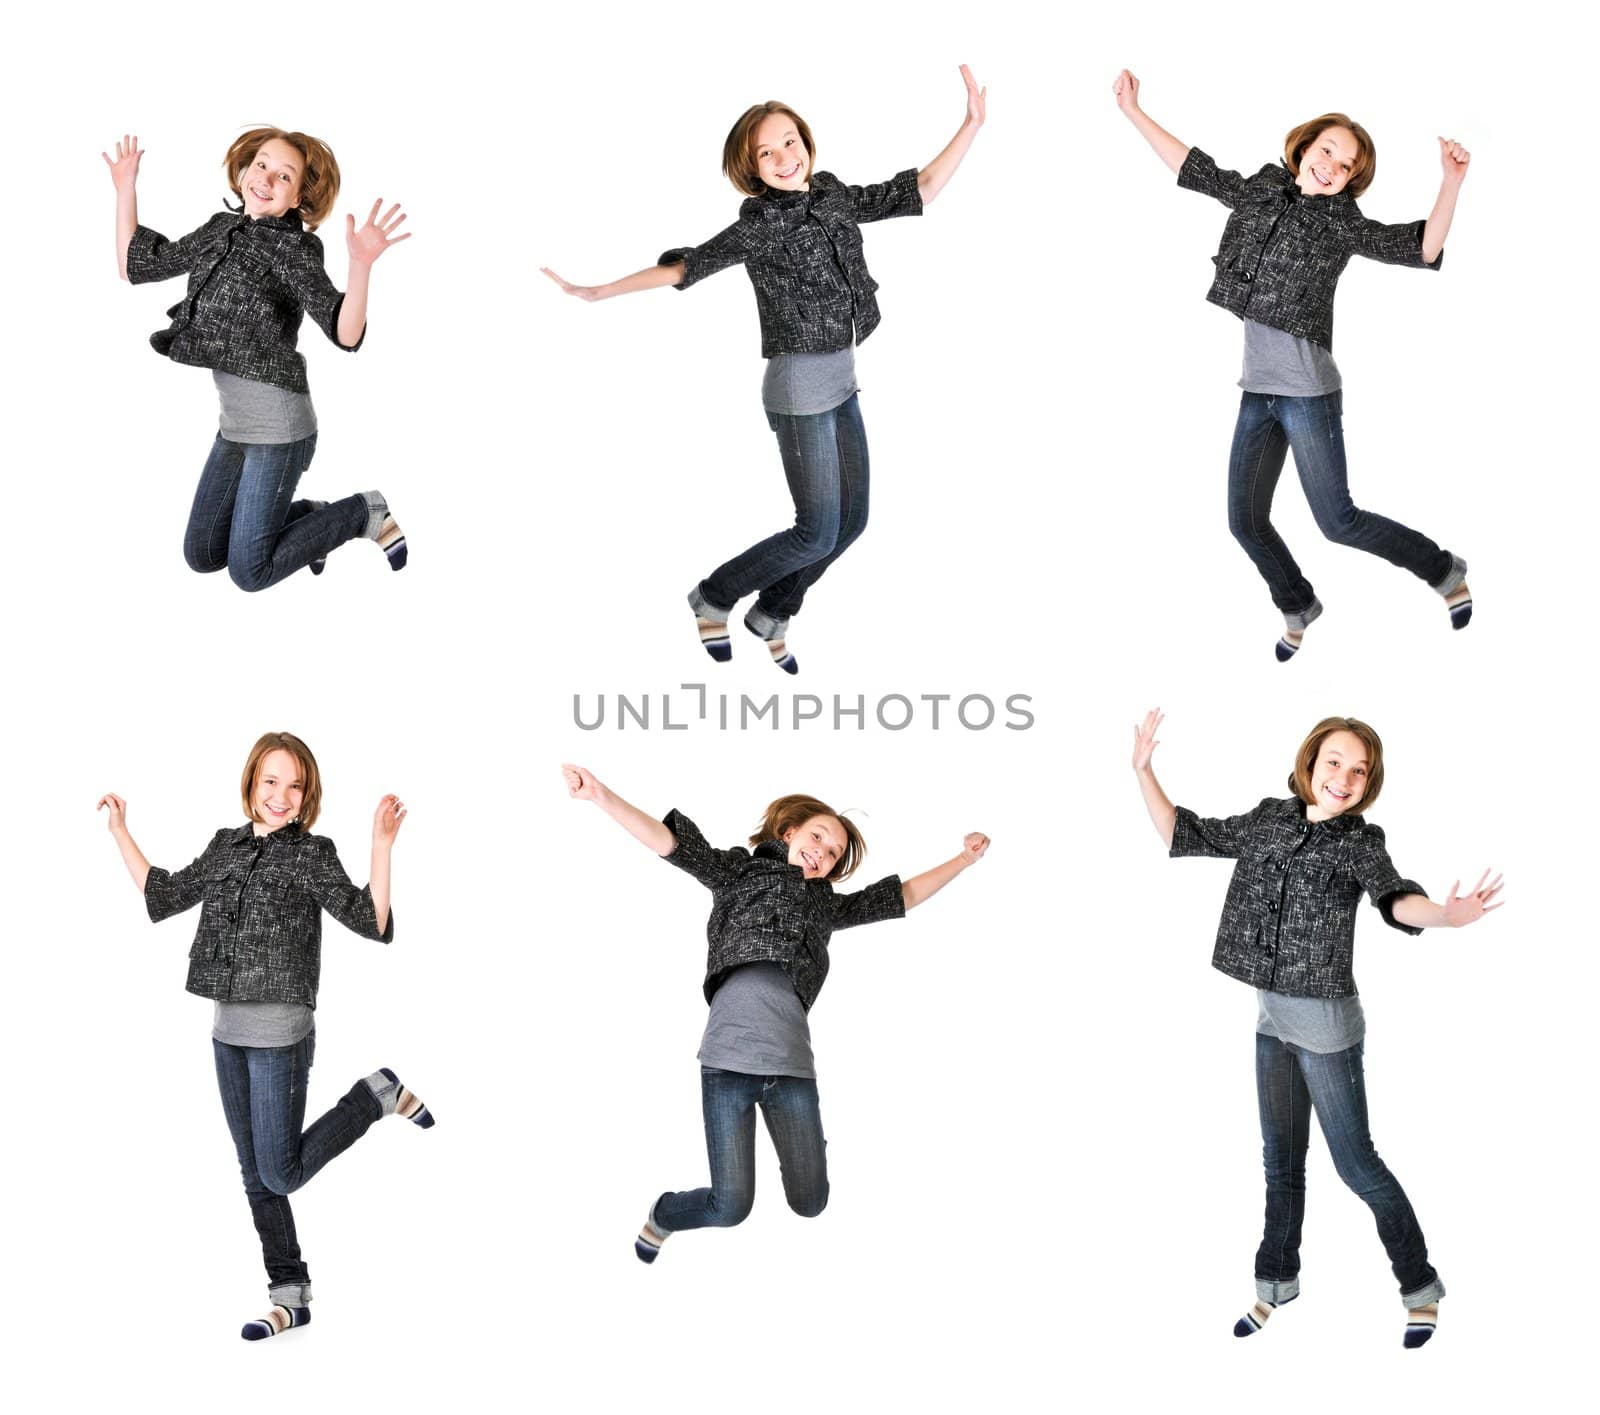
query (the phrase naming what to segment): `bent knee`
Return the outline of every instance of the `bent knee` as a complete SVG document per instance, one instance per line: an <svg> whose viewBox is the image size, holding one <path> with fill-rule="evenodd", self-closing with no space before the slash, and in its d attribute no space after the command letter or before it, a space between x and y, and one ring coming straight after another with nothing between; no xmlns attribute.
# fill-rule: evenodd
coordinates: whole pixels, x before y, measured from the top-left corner
<svg viewBox="0 0 1600 1415"><path fill-rule="evenodd" d="M191 545L186 543L184 547L184 559L188 568L196 573L207 574L226 568L226 560L216 560L204 545Z"/></svg>
<svg viewBox="0 0 1600 1415"><path fill-rule="evenodd" d="M227 567L231 581L239 589L248 593L255 593L267 588L273 583L270 567L240 566L230 562Z"/></svg>
<svg viewBox="0 0 1600 1415"><path fill-rule="evenodd" d="M712 1226L721 1227L734 1227L744 1222L752 1212L754 1197L753 1192L740 1192L727 1195L718 1195L713 1198Z"/></svg>
<svg viewBox="0 0 1600 1415"><path fill-rule="evenodd" d="M1348 544L1360 538L1365 514L1351 503L1342 508L1316 517L1318 528L1328 540L1341 544Z"/></svg>
<svg viewBox="0 0 1600 1415"><path fill-rule="evenodd" d="M788 1198L789 1207L798 1215L804 1218L814 1218L822 1214L827 1206L830 1190L825 1186L819 1191L808 1195L792 1196Z"/></svg>
<svg viewBox="0 0 1600 1415"><path fill-rule="evenodd" d="M258 1170L258 1176L262 1185L271 1193L278 1196L288 1196L300 1187L297 1176L288 1172L269 1168L265 1170Z"/></svg>

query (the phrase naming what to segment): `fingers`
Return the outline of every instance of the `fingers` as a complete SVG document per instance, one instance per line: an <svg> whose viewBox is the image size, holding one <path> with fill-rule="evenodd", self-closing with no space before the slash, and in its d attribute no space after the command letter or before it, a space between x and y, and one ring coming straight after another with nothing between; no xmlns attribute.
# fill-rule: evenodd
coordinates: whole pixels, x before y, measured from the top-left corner
<svg viewBox="0 0 1600 1415"><path fill-rule="evenodd" d="M1460 882L1458 878L1452 885L1447 895L1445 902L1445 908L1457 900Z"/></svg>
<svg viewBox="0 0 1600 1415"><path fill-rule="evenodd" d="M365 224L371 225L375 223L381 204L381 197L375 200L369 213Z"/></svg>

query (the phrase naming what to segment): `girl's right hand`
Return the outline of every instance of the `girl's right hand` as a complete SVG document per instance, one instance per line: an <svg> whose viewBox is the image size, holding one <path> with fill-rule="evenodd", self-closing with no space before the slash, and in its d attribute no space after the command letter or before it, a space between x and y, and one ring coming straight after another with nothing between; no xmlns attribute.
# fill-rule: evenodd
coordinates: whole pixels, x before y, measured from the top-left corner
<svg viewBox="0 0 1600 1415"><path fill-rule="evenodd" d="M1165 718L1159 709L1152 709L1146 716L1142 724L1134 728L1135 738L1132 765L1135 771L1140 772L1148 769L1155 749L1160 744L1155 735Z"/></svg>
<svg viewBox="0 0 1600 1415"><path fill-rule="evenodd" d="M133 190L136 184L139 163L144 151L138 145L138 137L126 135L116 144L116 160L102 150L102 157L110 171L111 178L118 190Z"/></svg>
<svg viewBox="0 0 1600 1415"><path fill-rule="evenodd" d="M565 280L548 267L540 267L541 271L566 293L589 302L593 302L604 298L600 287L588 287L575 285Z"/></svg>
<svg viewBox="0 0 1600 1415"><path fill-rule="evenodd" d="M594 775L584 768L570 764L563 764L562 771L570 797L577 800L597 801L603 788Z"/></svg>
<svg viewBox="0 0 1600 1415"><path fill-rule="evenodd" d="M115 794L108 793L97 803L97 810L103 808L108 811L108 829L114 834L125 828L126 802Z"/></svg>
<svg viewBox="0 0 1600 1415"><path fill-rule="evenodd" d="M1119 74L1114 82L1113 90L1119 108L1126 116L1139 111L1139 81L1126 67Z"/></svg>

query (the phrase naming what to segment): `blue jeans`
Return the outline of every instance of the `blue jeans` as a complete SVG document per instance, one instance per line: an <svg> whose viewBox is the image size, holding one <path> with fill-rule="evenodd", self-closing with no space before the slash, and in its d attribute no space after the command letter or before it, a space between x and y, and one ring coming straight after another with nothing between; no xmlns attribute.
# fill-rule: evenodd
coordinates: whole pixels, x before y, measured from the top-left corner
<svg viewBox="0 0 1600 1415"><path fill-rule="evenodd" d="M1314 1110L1341 1180L1369 1206L1407 1307L1436 1300L1445 1290L1428 1258L1424 1237L1405 1192L1376 1152L1369 1133L1361 1043L1338 1053L1319 1054L1259 1033L1256 1037L1256 1074L1266 1180L1265 1232L1254 1263L1258 1291L1274 1301L1288 1298L1297 1290L1311 1116Z"/></svg>
<svg viewBox="0 0 1600 1415"><path fill-rule="evenodd" d="M365 534L369 513L367 500L359 493L320 507L310 500L292 500L299 480L313 458L317 439L314 433L304 440L281 444L239 444L217 436L195 492L184 541L184 556L190 568L204 574L227 568L234 584L245 591L261 591L324 556L340 545Z"/></svg>
<svg viewBox="0 0 1600 1415"><path fill-rule="evenodd" d="M753 1207L755 1182L755 1110L759 1106L780 1162L782 1181L789 1207L805 1218L819 1215L826 1206L829 1192L817 1086L815 1080L786 1076L759 1076L702 1067L702 1102L711 1177L711 1187L660 1195L652 1214L654 1222L665 1231L739 1225Z"/></svg>
<svg viewBox="0 0 1600 1415"><path fill-rule="evenodd" d="M1453 556L1423 535L1385 517L1357 508L1350 497L1342 429L1342 393L1338 391L1317 398L1243 393L1230 456L1228 499L1229 528L1268 584L1275 605L1286 614L1304 614L1311 606L1316 594L1271 523L1270 509L1287 450L1293 450L1296 469L1318 528L1334 542L1375 554L1439 587L1451 573Z"/></svg>
<svg viewBox="0 0 1600 1415"><path fill-rule="evenodd" d="M795 525L762 541L714 570L691 598L698 612L726 619L739 599L758 590L757 608L769 631L780 630L802 605L806 592L861 534L867 525L869 501L869 457L857 394L841 405L818 415L767 414L776 435L795 512Z"/></svg>
<svg viewBox="0 0 1600 1415"><path fill-rule="evenodd" d="M295 1045L278 1048L238 1047L213 1039L216 1072L225 1116L237 1150L246 1195L262 1247L272 1300L296 1307L309 1300L309 1273L301 1255L288 1195L302 1187L327 1163L355 1143L382 1114L380 1103L365 1081L358 1081L334 1108L304 1129L308 1077L314 1052L314 1033Z"/></svg>

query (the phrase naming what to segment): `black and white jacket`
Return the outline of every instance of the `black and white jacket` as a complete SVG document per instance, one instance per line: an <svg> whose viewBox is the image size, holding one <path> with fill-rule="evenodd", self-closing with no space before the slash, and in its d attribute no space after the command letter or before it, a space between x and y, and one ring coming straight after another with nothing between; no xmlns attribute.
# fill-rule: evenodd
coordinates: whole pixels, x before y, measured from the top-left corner
<svg viewBox="0 0 1600 1415"><path fill-rule="evenodd" d="M826 880L807 880L801 868L788 863L788 847L778 840L763 842L752 852L740 846L723 850L711 848L692 821L674 809L663 820L678 842L666 860L692 876L713 892L712 912L707 926L708 954L703 990L708 1003L731 970L754 961L776 962L785 969L804 1008L809 1011L823 985L829 968L828 944L833 931L905 916L900 876L891 874L859 891L838 895Z"/></svg>
<svg viewBox="0 0 1600 1415"><path fill-rule="evenodd" d="M336 328L344 297L327 277L320 238L304 230L297 214L255 219L226 210L176 242L143 225L137 227L127 252L128 279L135 284L189 274L185 298L166 313L173 324L150 337L153 348L177 362L217 370L303 394L309 392L305 362L296 347L302 316L307 315L340 348L353 352L363 342L365 330L354 346L341 345Z"/></svg>
<svg viewBox="0 0 1600 1415"><path fill-rule="evenodd" d="M1240 316L1332 349L1333 303L1338 280L1353 253L1386 263L1438 270L1442 263L1442 249L1431 264L1422 259L1423 220L1391 225L1367 219L1348 193L1310 197L1299 191L1294 176L1282 162L1266 165L1250 178L1220 168L1200 148L1191 148L1177 176L1178 186L1213 197L1231 209L1216 257L1216 272L1206 299Z"/></svg>
<svg viewBox="0 0 1600 1415"><path fill-rule="evenodd" d="M1236 858L1211 961L1222 972L1252 986L1292 996L1332 998L1354 995L1353 950L1357 907L1364 892L1390 925L1412 935L1422 932L1393 918L1393 901L1401 895L1426 893L1420 885L1399 875L1386 852L1383 829L1357 816L1343 815L1314 824L1307 822L1301 800L1268 798L1247 813L1226 819L1202 818L1179 806L1169 855Z"/></svg>
<svg viewBox="0 0 1600 1415"><path fill-rule="evenodd" d="M321 914L324 910L351 931L384 944L393 940L393 910L380 934L369 886L355 887L340 864L333 841L287 826L261 837L249 825L219 829L200 857L174 873L152 866L145 885L147 911L154 922L201 904L201 917L189 958L187 991L216 1000L290 1002L314 1007L320 975Z"/></svg>
<svg viewBox="0 0 1600 1415"><path fill-rule="evenodd" d="M838 351L865 340L881 321L874 291L878 288L865 263L859 224L923 212L915 167L901 172L886 183L848 187L830 172L814 172L807 191L781 192L769 188L743 202L736 222L700 246L665 251L657 264L685 263L685 278L674 287L683 290L710 275L742 261L756 293L764 359L780 353L821 353Z"/></svg>

